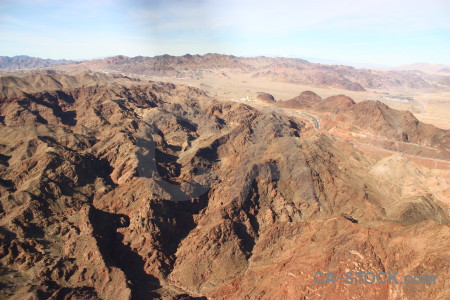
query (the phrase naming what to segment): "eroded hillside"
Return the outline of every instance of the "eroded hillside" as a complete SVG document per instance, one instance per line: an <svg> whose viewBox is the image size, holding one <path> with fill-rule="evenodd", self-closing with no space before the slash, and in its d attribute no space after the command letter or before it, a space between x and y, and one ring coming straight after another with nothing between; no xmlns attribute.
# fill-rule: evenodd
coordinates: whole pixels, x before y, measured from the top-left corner
<svg viewBox="0 0 450 300"><path fill-rule="evenodd" d="M40 88L37 83L50 77L14 80L29 89L18 88L22 93L3 93L0 105L0 266L1 298L147 299L151 298L184 299L203 297L214 299L288 299L310 297L397 299L408 297L443 299L449 296L445 284L450 272L449 170L428 169L397 155L385 158L359 150L351 143L310 127L298 118L274 111L265 112L241 103L214 100L199 89L166 83L142 82L96 75L55 76L54 88ZM414 285L317 285L312 278L316 272L360 272L398 272L402 274L438 274L437 284L425 287ZM9 91L18 89L12 78L7 78Z"/></svg>

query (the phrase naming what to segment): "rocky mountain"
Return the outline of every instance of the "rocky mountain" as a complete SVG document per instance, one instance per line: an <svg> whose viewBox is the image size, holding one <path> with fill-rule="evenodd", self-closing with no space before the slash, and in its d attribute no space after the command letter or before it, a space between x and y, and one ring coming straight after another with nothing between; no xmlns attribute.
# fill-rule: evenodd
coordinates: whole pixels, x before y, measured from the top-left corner
<svg viewBox="0 0 450 300"><path fill-rule="evenodd" d="M75 61L65 60L59 60L45 59L39 58L22 55L20 56L9 57L7 56L0 56L0 70L20 70L27 69L48 68L54 66L64 65L71 64L75 63Z"/></svg>
<svg viewBox="0 0 450 300"><path fill-rule="evenodd" d="M276 102L275 97L274 99L273 95L263 92L259 92L256 97L255 99L258 101L269 103L273 104L274 103Z"/></svg>
<svg viewBox="0 0 450 300"><path fill-rule="evenodd" d="M441 149L445 156L450 156L450 131L437 128L435 126L418 121L416 117L410 112L393 109L381 102L369 100L356 103L350 97L343 95L334 96L323 99L312 91L304 91L298 96L286 101L277 104L283 107L299 109L305 109L321 113L334 114L334 119L338 118L340 123L348 124L349 128L352 132L357 132L372 135L381 136L386 139L418 144ZM332 122L324 126L333 126L336 124Z"/></svg>
<svg viewBox="0 0 450 300"><path fill-rule="evenodd" d="M397 87L420 88L432 87L433 83L429 81L419 73L411 71L392 71L386 72L363 69L356 69L352 67L340 65L326 65L311 63L305 60L292 58L250 57L238 57L230 55L212 54L204 55L195 55L173 56L167 55L152 57L144 57L140 56L132 58L123 56L119 56L100 60L88 61L81 63L81 67L96 70L107 70L152 76L202 78L203 74L225 69L231 71L251 74L253 78L262 78L271 80L305 84L323 87L331 87L362 92L366 88L392 88Z"/></svg>
<svg viewBox="0 0 450 300"><path fill-rule="evenodd" d="M50 70L48 70L35 72L21 76L6 76L0 77L0 84L1 88L0 93L0 99L5 98L15 98L23 96L29 93L44 91L51 91L64 89L65 87L69 87L73 88L80 87L87 85L93 85L99 82L109 83L118 82L122 80L129 81L139 81L139 79L133 79L119 74L115 74L112 76L108 76L102 73L79 71L68 73L60 73Z"/></svg>
<svg viewBox="0 0 450 300"><path fill-rule="evenodd" d="M365 131L375 134L383 133L382 135L390 139L397 139L403 142L420 143L428 146L441 148L450 151L450 131L437 128L432 125L426 124L417 120L411 112L407 111L402 111L389 108L387 105L378 101L365 101L352 105L344 114L344 120Z"/></svg>
<svg viewBox="0 0 450 300"><path fill-rule="evenodd" d="M418 89L436 87L440 85L447 85L447 76L431 75L418 71L357 69L352 67L340 65L329 65L313 63L300 59L276 57L239 57L231 55L212 54L198 55L187 55L181 56L174 56L166 55L151 57L138 56L136 57L118 56L80 62L56 61L25 57L1 57L0 62L0 69L20 69L57 67L58 69L73 70L91 70L95 71L123 73L135 76L202 79L209 74L216 74L220 77L229 77L225 74L247 74L253 78L323 87L328 87L354 91L363 91L367 89L380 89L407 88Z"/></svg>
<svg viewBox="0 0 450 300"><path fill-rule="evenodd" d="M14 299L293 299L314 297L340 299L356 298L385 299L415 298L444 299L449 297L446 278L450 275L450 212L448 170L430 170L398 155L382 157L359 150L352 144L310 127L301 119L275 111L263 111L240 103L215 100L199 89L175 84L131 80L125 77L115 78L94 73L54 74L1 78L2 86L24 92L1 94L0 106L0 297ZM313 276L318 272L333 272L337 276L357 271L372 272L398 272L400 280L406 274L437 274L436 283L431 285L381 284L316 284ZM348 101L337 98L322 100L307 91L297 101ZM362 107L350 102L350 107L356 111ZM387 110L379 107L382 116Z"/></svg>
<svg viewBox="0 0 450 300"><path fill-rule="evenodd" d="M284 102L281 104L285 107L294 108L309 108L322 105L322 98L313 92L311 91L305 91L298 95L298 96Z"/></svg>

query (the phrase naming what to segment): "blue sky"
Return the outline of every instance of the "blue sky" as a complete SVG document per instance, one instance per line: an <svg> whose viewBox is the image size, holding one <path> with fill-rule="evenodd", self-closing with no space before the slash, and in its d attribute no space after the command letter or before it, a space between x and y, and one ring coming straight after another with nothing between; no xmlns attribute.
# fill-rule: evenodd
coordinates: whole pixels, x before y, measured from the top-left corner
<svg viewBox="0 0 450 300"><path fill-rule="evenodd" d="M398 65L421 62L450 64L450 1L446 0L375 0L342 0L338 1L312 0L241 1L233 0L176 0L154 1L132 0L127 1L115 0L66 1L44 0L0 0L0 55L27 55L47 58L88 59L122 54L127 56L168 54L175 55L208 53L212 52L242 56L260 55L326 59L346 63L363 63L379 65Z"/></svg>

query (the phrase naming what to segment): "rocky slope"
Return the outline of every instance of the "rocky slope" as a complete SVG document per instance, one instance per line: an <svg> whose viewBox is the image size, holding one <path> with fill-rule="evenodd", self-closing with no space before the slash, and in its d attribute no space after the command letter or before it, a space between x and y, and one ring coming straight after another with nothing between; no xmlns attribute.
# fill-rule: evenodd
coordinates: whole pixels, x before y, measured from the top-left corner
<svg viewBox="0 0 450 300"><path fill-rule="evenodd" d="M79 85L56 73L52 78L61 78L53 88L32 83L43 80L2 79L5 82L15 81L31 89L21 94L3 94L0 102L0 297L13 299L286 299L333 297L335 299L368 297L372 299L430 298L443 299L449 296L446 278L450 275L449 171L428 171L409 161L405 163L398 159L384 160L357 150L350 143L336 140L326 133L310 130L303 121L275 112L263 112L243 104L215 101L200 90L166 83L134 82L125 78L101 78L100 75ZM320 272L399 272L399 274L438 274L437 284L424 287L420 285L319 285L313 281L313 274ZM386 169L398 170L405 182L392 182L392 191L386 189ZM401 185L409 193L397 194L395 184ZM408 164L408 173L402 173L399 164ZM429 181L438 180L442 183L431 187Z"/></svg>
<svg viewBox="0 0 450 300"><path fill-rule="evenodd" d="M437 128L435 126L418 121L411 112L393 109L381 102L368 100L357 103L347 96L343 95L334 96L323 99L313 92L309 91L304 91L300 95L289 100L277 103L279 106L290 108L308 110L324 114L327 120L331 114L336 122L322 122L326 129L338 124L342 127L346 127L353 132L382 137L384 139L416 144L432 147L442 150L442 154L446 157L450 157L450 131Z"/></svg>
<svg viewBox="0 0 450 300"><path fill-rule="evenodd" d="M108 83L119 83L123 81L139 81L139 79L132 79L119 74L115 74L112 76L108 76L102 73L79 71L68 73L62 73L49 70L42 71L24 73L23 76L4 76L0 77L0 99L12 98L16 98L24 96L28 93L32 93L44 91L52 91L64 89L66 87L74 88L94 85L99 82Z"/></svg>

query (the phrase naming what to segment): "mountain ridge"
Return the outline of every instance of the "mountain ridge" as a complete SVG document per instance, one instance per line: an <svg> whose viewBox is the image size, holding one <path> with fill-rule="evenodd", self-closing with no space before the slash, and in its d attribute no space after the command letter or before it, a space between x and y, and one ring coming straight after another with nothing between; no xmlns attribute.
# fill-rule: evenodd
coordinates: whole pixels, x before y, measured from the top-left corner
<svg viewBox="0 0 450 300"><path fill-rule="evenodd" d="M16 66L11 62L3 62L3 69L19 70L26 65L27 69L34 68L53 67L65 70L78 69L131 74L138 76L177 78L201 78L208 74L223 70L250 75L256 79L268 79L273 81L288 82L315 86L336 88L353 91L363 91L367 89L396 88L410 88L415 89L435 87L446 83L445 76L434 75L433 76L414 71L383 71L367 69L360 69L349 66L312 63L302 59L292 58L257 56L259 57L243 57L213 53L202 55L192 55L188 54L181 56L162 55L151 57L142 56L130 57L120 55L101 59L89 60L79 62L69 61L45 61L38 59L34 62L20 63ZM2 60L8 61L7 57Z"/></svg>
<svg viewBox="0 0 450 300"><path fill-rule="evenodd" d="M77 63L77 61L63 59L59 60L48 59L44 59L37 57L33 57L25 55L19 55L14 57L4 56L0 56L0 70L24 70L44 68L69 64Z"/></svg>

